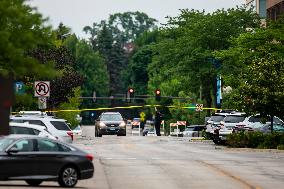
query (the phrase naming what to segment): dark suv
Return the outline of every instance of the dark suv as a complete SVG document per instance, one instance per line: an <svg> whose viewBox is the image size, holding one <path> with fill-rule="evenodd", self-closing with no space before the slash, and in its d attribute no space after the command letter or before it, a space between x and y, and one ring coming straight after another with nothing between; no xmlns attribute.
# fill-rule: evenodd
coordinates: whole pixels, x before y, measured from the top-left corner
<svg viewBox="0 0 284 189"><path fill-rule="evenodd" d="M126 123L122 116L119 112L103 112L96 121L95 126L95 136L98 137L102 137L102 135L109 135L126 136Z"/></svg>

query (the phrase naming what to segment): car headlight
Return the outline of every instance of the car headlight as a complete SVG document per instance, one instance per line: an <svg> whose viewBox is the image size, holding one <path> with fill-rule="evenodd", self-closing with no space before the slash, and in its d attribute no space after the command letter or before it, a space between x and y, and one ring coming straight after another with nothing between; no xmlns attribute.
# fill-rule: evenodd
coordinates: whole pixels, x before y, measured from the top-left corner
<svg viewBox="0 0 284 189"><path fill-rule="evenodd" d="M106 127L105 123L101 122L99 124L100 127Z"/></svg>
<svg viewBox="0 0 284 189"><path fill-rule="evenodd" d="M119 126L121 127L125 127L126 126L125 122L121 122Z"/></svg>

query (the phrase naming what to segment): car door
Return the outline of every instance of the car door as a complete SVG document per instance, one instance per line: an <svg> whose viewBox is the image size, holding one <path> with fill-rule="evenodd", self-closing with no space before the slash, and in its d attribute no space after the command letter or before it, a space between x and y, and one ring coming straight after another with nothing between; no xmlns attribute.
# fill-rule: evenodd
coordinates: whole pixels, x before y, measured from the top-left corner
<svg viewBox="0 0 284 189"><path fill-rule="evenodd" d="M41 173L39 174L46 175L52 177L53 177L57 176L59 172L63 165L67 163L65 159L68 155L68 151L72 151L66 147L64 145L64 147L60 144L54 141L43 138L41 138L36 140L37 152L36 154L37 158L36 170Z"/></svg>
<svg viewBox="0 0 284 189"><path fill-rule="evenodd" d="M15 142L8 150L13 148L18 150L18 152L12 153L7 153L6 159L5 161L7 177L20 177L33 176L36 174L35 169L35 164L36 160L34 155L35 151L34 140L32 139L23 139Z"/></svg>

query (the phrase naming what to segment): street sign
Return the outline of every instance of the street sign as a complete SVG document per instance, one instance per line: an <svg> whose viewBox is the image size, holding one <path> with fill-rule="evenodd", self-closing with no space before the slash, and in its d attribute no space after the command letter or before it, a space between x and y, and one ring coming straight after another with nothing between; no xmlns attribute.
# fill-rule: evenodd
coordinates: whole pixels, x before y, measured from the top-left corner
<svg viewBox="0 0 284 189"><path fill-rule="evenodd" d="M16 95L17 94L21 95L25 93L25 86L23 82L15 82L14 87Z"/></svg>
<svg viewBox="0 0 284 189"><path fill-rule="evenodd" d="M35 81L34 85L35 93L35 97L49 97L50 95L50 82L48 81Z"/></svg>
<svg viewBox="0 0 284 189"><path fill-rule="evenodd" d="M145 121L145 116L147 115L143 112L142 112L138 115L140 115L140 119L141 121Z"/></svg>
<svg viewBox="0 0 284 189"><path fill-rule="evenodd" d="M41 109L46 109L47 107L47 98L45 97L39 97L38 100L38 108Z"/></svg>
<svg viewBox="0 0 284 189"><path fill-rule="evenodd" d="M203 104L196 104L196 111L203 111Z"/></svg>

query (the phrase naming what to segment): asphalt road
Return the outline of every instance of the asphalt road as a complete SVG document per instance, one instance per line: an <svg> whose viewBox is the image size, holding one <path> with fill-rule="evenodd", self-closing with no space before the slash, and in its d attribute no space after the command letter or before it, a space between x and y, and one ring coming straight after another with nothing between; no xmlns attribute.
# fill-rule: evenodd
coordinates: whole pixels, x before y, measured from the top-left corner
<svg viewBox="0 0 284 189"><path fill-rule="evenodd" d="M94 154L94 162L96 170L94 178L87 180L79 181L77 188L108 189L193 189L202 189L206 188L215 189L237 189L246 188L251 189L255 188L259 189L264 188L284 188L284 152L263 150L235 149L229 149L221 147L217 147L213 144L209 142L189 142L188 139L171 137L152 137L132 136L129 132L127 137L107 136L100 138L94 138L94 127L84 127L83 137L76 139L75 145L93 154ZM7 182L0 182L0 188L29 188L23 181L9 181ZM45 182L38 188L58 188L57 183Z"/></svg>

